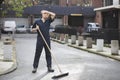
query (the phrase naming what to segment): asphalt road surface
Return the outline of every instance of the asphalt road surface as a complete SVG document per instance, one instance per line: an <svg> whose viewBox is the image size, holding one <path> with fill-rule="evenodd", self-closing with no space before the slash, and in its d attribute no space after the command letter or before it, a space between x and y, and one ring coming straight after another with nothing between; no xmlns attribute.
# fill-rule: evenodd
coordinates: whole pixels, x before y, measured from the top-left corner
<svg viewBox="0 0 120 80"><path fill-rule="evenodd" d="M76 49L69 47L66 45L61 44L51 41L52 51L52 52L56 58L63 72L69 72L69 76L63 78L57 79L55 80L120 80L120 62L117 61L106 57L104 57L90 53ZM32 74L32 68L34 56L35 49L36 43L36 34L17 34L16 36L15 34L16 46L17 56L18 68L14 72L4 75L0 76L0 80L52 80L51 77L56 74L59 74L59 72L53 60L53 67L55 70L55 72L53 73L47 73L46 63L45 59L44 50L43 51L40 60L38 70L36 74Z"/></svg>

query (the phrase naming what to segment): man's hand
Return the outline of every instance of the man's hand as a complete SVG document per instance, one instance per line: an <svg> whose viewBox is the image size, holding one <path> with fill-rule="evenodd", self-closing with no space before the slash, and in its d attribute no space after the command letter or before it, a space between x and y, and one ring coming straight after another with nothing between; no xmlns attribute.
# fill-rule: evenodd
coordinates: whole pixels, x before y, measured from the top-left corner
<svg viewBox="0 0 120 80"><path fill-rule="evenodd" d="M39 30L39 27L36 23L36 28L34 28L33 27L32 32L38 31L36 30Z"/></svg>
<svg viewBox="0 0 120 80"><path fill-rule="evenodd" d="M39 26L37 24L36 26L36 30L39 30Z"/></svg>

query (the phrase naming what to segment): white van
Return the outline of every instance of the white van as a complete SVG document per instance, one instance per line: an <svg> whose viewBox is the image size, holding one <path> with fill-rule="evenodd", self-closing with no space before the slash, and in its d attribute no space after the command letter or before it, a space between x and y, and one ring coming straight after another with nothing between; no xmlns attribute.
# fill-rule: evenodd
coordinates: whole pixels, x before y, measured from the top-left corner
<svg viewBox="0 0 120 80"><path fill-rule="evenodd" d="M15 32L16 25L15 21L5 21L4 24L4 31L7 32L11 32L11 34L14 30Z"/></svg>
<svg viewBox="0 0 120 80"><path fill-rule="evenodd" d="M88 23L87 26L87 32L96 31L98 31L100 29L100 25L97 23Z"/></svg>

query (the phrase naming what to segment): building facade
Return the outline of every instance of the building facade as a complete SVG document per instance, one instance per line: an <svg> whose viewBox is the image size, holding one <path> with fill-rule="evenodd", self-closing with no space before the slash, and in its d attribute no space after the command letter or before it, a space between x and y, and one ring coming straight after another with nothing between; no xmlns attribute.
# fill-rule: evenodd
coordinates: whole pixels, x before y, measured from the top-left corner
<svg viewBox="0 0 120 80"><path fill-rule="evenodd" d="M97 8L93 9L96 11L97 14L96 17L96 22L100 23L103 28L119 29L120 29L120 0L103 0L102 3L102 7Z"/></svg>
<svg viewBox="0 0 120 80"><path fill-rule="evenodd" d="M100 23L102 27L102 31L103 35L101 36L104 36L104 40L108 43L112 42L110 41L113 40L119 40L120 41L120 34L119 36L120 32L119 30L120 28L120 0L103 0L102 3L102 7L95 8L94 11L96 11L97 15L96 13L96 22ZM118 43L120 44L120 42Z"/></svg>
<svg viewBox="0 0 120 80"><path fill-rule="evenodd" d="M67 6L65 5L72 6L92 6L96 8L97 7L101 7L102 3L102 0L59 0L59 5L62 6Z"/></svg>
<svg viewBox="0 0 120 80"><path fill-rule="evenodd" d="M44 6L44 7L48 6L52 11L57 13L57 16L59 16L59 20L61 18L62 25L68 25L72 27L83 27L85 29L87 27L87 23L90 22L94 22L96 21L95 16L96 15L94 11L94 7L95 8L101 7L102 3L102 0L55 0L57 1L53 0L33 0L33 5L35 6L31 7L32 12L37 12L38 6L39 8L39 12L41 8L42 9L46 9L42 7ZM33 23L33 19L30 19L34 17L32 15L30 18L29 16L29 21L32 25ZM33 15L35 14L37 13L33 13ZM28 12L30 11L25 11ZM35 10L37 11L34 11Z"/></svg>
<svg viewBox="0 0 120 80"><path fill-rule="evenodd" d="M97 8L102 6L102 0L59 0L59 4L60 6L81 6L81 7L93 7L93 8ZM86 27L88 22L95 22L96 21L95 16L93 17L84 16L85 15L81 16L82 19L80 19L80 22L83 22L83 25L80 25ZM69 24L70 21L69 21L69 17L71 17L70 15L69 16L65 16L63 17L63 21L65 25ZM75 16L74 14L74 17L79 17L78 15ZM89 14L89 13L88 13ZM100 15L100 14L99 14ZM82 20L82 21L81 21Z"/></svg>

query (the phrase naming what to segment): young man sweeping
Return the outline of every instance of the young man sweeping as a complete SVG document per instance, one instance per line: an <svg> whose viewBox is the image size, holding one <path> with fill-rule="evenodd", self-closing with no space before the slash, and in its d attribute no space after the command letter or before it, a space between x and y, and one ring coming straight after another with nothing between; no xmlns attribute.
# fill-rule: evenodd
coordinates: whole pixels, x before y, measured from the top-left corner
<svg viewBox="0 0 120 80"><path fill-rule="evenodd" d="M45 10L43 10L41 11L42 17L40 20L35 21L34 25L33 26L32 31L38 31L38 29L40 29L40 30L44 37L49 47L50 47L50 36L49 31L51 22L53 22L56 14L52 12ZM35 57L34 58L33 69L32 73L36 73L37 71L38 66L39 62L39 59L41 55L43 48L43 46L45 50L46 60L47 64L48 72L54 72L54 70L52 68L52 64L51 55L48 49L41 36L39 33L39 32L38 33L36 47ZM37 25L39 26L36 26Z"/></svg>

